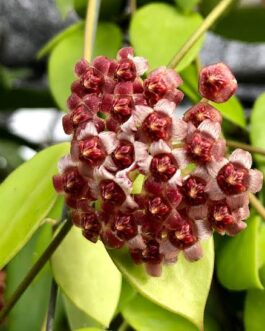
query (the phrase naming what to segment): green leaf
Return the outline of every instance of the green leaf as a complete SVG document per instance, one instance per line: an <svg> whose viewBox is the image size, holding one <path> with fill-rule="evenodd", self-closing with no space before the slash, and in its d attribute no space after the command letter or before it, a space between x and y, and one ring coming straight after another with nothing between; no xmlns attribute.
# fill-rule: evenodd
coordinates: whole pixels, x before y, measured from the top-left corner
<svg viewBox="0 0 265 331"><path fill-rule="evenodd" d="M221 112L224 118L244 129L246 128L246 121L243 107L236 96L232 96L227 102L221 104L213 103L215 102L210 102L211 104Z"/></svg>
<svg viewBox="0 0 265 331"><path fill-rule="evenodd" d="M1 235L0 248L0 269L2 269L9 261L21 248L29 239L52 207L56 199L57 195L52 184L52 177L57 171L57 163L59 158L68 152L69 148L69 143L63 143L48 148L39 153L30 160L19 167L12 173L7 178L0 186L0 203L1 207L0 222L0 231Z"/></svg>
<svg viewBox="0 0 265 331"><path fill-rule="evenodd" d="M63 38L53 49L49 61L48 74L51 91L56 101L61 109L66 111L66 101L70 93L70 85L75 80L74 71L74 67L77 61L83 56L84 30L83 25L78 28L80 29L75 29L72 33ZM118 26L112 23L100 23L98 26L95 47L94 56L103 55L110 57L115 57L118 50L121 45L122 39L121 31Z"/></svg>
<svg viewBox="0 0 265 331"><path fill-rule="evenodd" d="M64 20L66 18L69 13L73 8L73 4L74 0L56 0L56 5L61 14L61 16Z"/></svg>
<svg viewBox="0 0 265 331"><path fill-rule="evenodd" d="M264 309L265 305L265 290L249 290L247 293L245 304L244 314L244 318L245 330L248 331L264 331L265 319Z"/></svg>
<svg viewBox="0 0 265 331"><path fill-rule="evenodd" d="M51 52L56 45L65 38L70 35L77 30L83 29L84 28L84 24L83 20L72 25L65 29L50 40L49 40L47 44L42 47L38 52L36 57L38 58L36 59L40 59L42 58Z"/></svg>
<svg viewBox="0 0 265 331"><path fill-rule="evenodd" d="M55 279L69 300L79 309L88 315L103 326L108 326L115 312L119 299L121 287L121 275L109 257L102 243L93 244L84 238L79 228L73 228L56 251L52 258L52 267Z"/></svg>
<svg viewBox="0 0 265 331"><path fill-rule="evenodd" d="M110 251L111 256L117 266L132 285L145 297L164 308L189 320L201 329L203 324L203 314L212 277L214 260L213 239L204 242L204 256L201 260L194 263L187 262L182 255L174 266L165 266L161 277L157 278L151 277L145 273L144 266L134 265L126 250Z"/></svg>
<svg viewBox="0 0 265 331"><path fill-rule="evenodd" d="M179 8L186 14L190 13L194 8L200 1L201 0L175 0L176 3Z"/></svg>
<svg viewBox="0 0 265 331"><path fill-rule="evenodd" d="M121 292L118 305L117 308L117 312L119 312L135 297L137 293L135 289L123 278L122 281L122 285Z"/></svg>
<svg viewBox="0 0 265 331"><path fill-rule="evenodd" d="M265 124L264 120L265 112L265 93L262 93L257 99L252 110L250 120L250 138L253 145L253 146L258 147L264 148L265 144ZM265 157L260 155L255 155L255 157L262 169L265 170Z"/></svg>
<svg viewBox="0 0 265 331"><path fill-rule="evenodd" d="M195 30L200 26L202 19L198 13L193 13L187 16L184 15L175 8L169 5L161 3L154 3L145 6L136 11L131 22L130 31L131 42L135 49L137 55L146 57L148 60L150 65L150 69L166 65L169 61L178 51ZM202 37L191 49L177 67L177 71L181 71L191 63L197 55L202 45L204 37Z"/></svg>
<svg viewBox="0 0 265 331"><path fill-rule="evenodd" d="M253 216L249 218L247 228L235 237L227 239L220 251L217 257L217 273L219 280L223 286L231 290L242 290L256 288L263 289L259 276L259 239L258 237L260 229L260 216Z"/></svg>
<svg viewBox="0 0 265 331"><path fill-rule="evenodd" d="M66 312L67 317L71 330L73 330L86 327L100 327L102 326L88 315L82 311L69 300L64 296L63 297L63 301Z"/></svg>
<svg viewBox="0 0 265 331"><path fill-rule="evenodd" d="M196 103L200 101L201 98L198 93L198 76L196 67L194 63L192 63L181 72L181 78L183 79L183 83L180 87L180 88L190 100L192 103Z"/></svg>
<svg viewBox="0 0 265 331"><path fill-rule="evenodd" d="M199 330L191 322L180 316L164 309L146 299L139 295L137 295L134 299L130 301L122 311L122 314L125 319L135 330L140 331L162 331L160 330L173 331L181 330L190 331L194 331Z"/></svg>
<svg viewBox="0 0 265 331"><path fill-rule="evenodd" d="M103 331L103 329L102 329L91 327L87 328L84 328L76 330L77 331Z"/></svg>
<svg viewBox="0 0 265 331"><path fill-rule="evenodd" d="M51 278L50 270L46 268L30 286L17 303L10 313L7 326L9 331L19 331L40 330L47 310L49 297ZM46 247L46 242L42 239L50 229L50 225L45 225L38 230L27 244L9 264L7 270L7 289L6 294L8 299L14 292L14 291L20 283L30 268L33 264L35 259L40 256L40 255Z"/></svg>

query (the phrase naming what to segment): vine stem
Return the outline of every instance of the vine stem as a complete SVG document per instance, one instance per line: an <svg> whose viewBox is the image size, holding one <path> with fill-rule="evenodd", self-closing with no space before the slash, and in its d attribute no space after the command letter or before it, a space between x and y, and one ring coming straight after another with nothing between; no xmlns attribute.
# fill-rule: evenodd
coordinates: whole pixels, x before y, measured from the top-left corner
<svg viewBox="0 0 265 331"><path fill-rule="evenodd" d="M174 69L180 62L191 48L199 39L218 19L228 7L231 4L236 0L223 0L219 2L219 3L209 14L202 23L201 25L191 36L184 44L182 47L172 59L168 64L167 68L171 68Z"/></svg>
<svg viewBox="0 0 265 331"><path fill-rule="evenodd" d="M96 36L97 27L99 12L101 0L90 0L88 1L87 10L85 27L84 44L84 59L85 59L89 62L90 62L92 58L93 48Z"/></svg>
<svg viewBox="0 0 265 331"><path fill-rule="evenodd" d="M10 298L5 305L3 309L0 313L0 323L3 321L10 311L14 306L31 283L50 258L54 252L58 247L70 230L72 226L72 223L70 219L67 220L61 229L51 242L44 252L33 266Z"/></svg>
<svg viewBox="0 0 265 331"><path fill-rule="evenodd" d="M265 209L261 202L258 199L254 194L250 193L249 194L249 198L251 205L255 208L257 212L263 219L264 221L265 219Z"/></svg>
<svg viewBox="0 0 265 331"><path fill-rule="evenodd" d="M51 287L50 292L50 296L48 310L47 316L46 331L53 331L55 313L57 296L58 290L58 286L54 279L52 279Z"/></svg>
<svg viewBox="0 0 265 331"><path fill-rule="evenodd" d="M232 140L226 140L227 146L234 148L239 148L243 149L252 153L260 154L265 156L265 149L258 147L252 146L248 144L247 144Z"/></svg>

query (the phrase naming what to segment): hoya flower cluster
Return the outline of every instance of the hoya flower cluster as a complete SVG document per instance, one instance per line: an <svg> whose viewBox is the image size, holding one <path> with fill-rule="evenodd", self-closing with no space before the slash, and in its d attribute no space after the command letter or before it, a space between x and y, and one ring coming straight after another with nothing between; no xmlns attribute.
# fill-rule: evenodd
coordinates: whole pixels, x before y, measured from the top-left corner
<svg viewBox="0 0 265 331"><path fill-rule="evenodd" d="M199 90L203 100L186 111L182 119L178 119L177 107L183 98L183 94L178 88L183 81L175 70L160 67L142 78L148 68L146 59L134 56L132 48L124 48L119 51L116 61L102 56L97 57L91 64L84 60L79 61L75 68L77 79L71 86L72 93L68 100L69 112L63 119L63 126L66 133L72 135L71 152L59 161L59 174L54 177L54 186L58 193L64 194L66 203L71 208L71 217L74 224L82 229L84 237L95 243L99 237L106 247L118 249L127 246L135 263L144 263L148 273L153 276L160 276L163 264L175 263L180 252L190 261L195 261L202 257L201 240L211 235L214 230L222 234L234 235L246 227L245 219L249 216L248 201L248 192L256 192L261 189L262 177L260 171L250 169L252 161L250 153L236 149L229 158L225 157L226 145L221 133L222 118L218 110L209 104L208 100L220 103L228 100L236 91L237 83L229 68L221 63L206 67L201 71L199 81ZM134 181L138 182L143 178L142 189L135 190Z"/></svg>

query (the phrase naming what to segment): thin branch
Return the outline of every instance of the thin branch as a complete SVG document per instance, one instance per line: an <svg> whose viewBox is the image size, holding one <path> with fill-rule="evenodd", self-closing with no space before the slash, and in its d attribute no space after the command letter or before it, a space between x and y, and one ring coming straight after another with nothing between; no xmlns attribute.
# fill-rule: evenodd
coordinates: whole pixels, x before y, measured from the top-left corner
<svg viewBox="0 0 265 331"><path fill-rule="evenodd" d="M98 20L100 5L101 0L90 0L88 1L86 18L85 30L84 49L84 58L88 61L90 61L92 57L93 48L96 36L96 32L97 28Z"/></svg>
<svg viewBox="0 0 265 331"><path fill-rule="evenodd" d="M53 330L54 320L56 305L57 296L58 290L58 286L55 281L53 278L51 286L49 303L47 316L46 331L51 331Z"/></svg>
<svg viewBox="0 0 265 331"><path fill-rule="evenodd" d="M33 266L15 291L3 309L0 313L0 323L3 321L10 311L14 306L31 283L50 258L55 251L66 236L72 227L72 223L70 219L67 220L58 233L51 242L44 252Z"/></svg>
<svg viewBox="0 0 265 331"><path fill-rule="evenodd" d="M265 156L265 149L258 147L257 147L247 144L236 141L230 140L226 140L227 146L234 148L240 148L250 152L250 153L254 153L258 154L263 155Z"/></svg>
<svg viewBox="0 0 265 331"><path fill-rule="evenodd" d="M250 193L249 192L249 197L251 205L256 209L257 213L261 216L264 221L265 221L265 209L261 202L258 199L254 194Z"/></svg>
<svg viewBox="0 0 265 331"><path fill-rule="evenodd" d="M218 19L224 12L228 7L231 4L236 0L223 0L219 2L219 3L209 14L202 23L200 27L196 30L172 59L168 64L168 68L176 68L176 67L192 47L200 38Z"/></svg>

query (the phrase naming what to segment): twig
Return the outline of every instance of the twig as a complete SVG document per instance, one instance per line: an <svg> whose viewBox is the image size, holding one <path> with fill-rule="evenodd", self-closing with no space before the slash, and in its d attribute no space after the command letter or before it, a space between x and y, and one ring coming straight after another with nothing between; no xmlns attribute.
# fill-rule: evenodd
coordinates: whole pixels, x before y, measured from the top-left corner
<svg viewBox="0 0 265 331"><path fill-rule="evenodd" d="M51 242L44 252L33 266L15 291L3 309L0 313L0 323L3 321L13 307L17 302L28 287L55 251L66 236L72 227L72 223L70 219L67 220L61 229Z"/></svg>
<svg viewBox="0 0 265 331"><path fill-rule="evenodd" d="M265 149L258 147L257 147L247 144L236 141L230 140L226 140L227 146L234 148L239 148L243 149L252 153L260 154L265 156Z"/></svg>
<svg viewBox="0 0 265 331"><path fill-rule="evenodd" d="M219 3L209 14L202 23L201 25L192 35L185 43L182 47L172 59L168 64L168 68L176 68L176 67L184 57L191 48L199 39L217 20L234 0L223 0L219 2Z"/></svg>
<svg viewBox="0 0 265 331"><path fill-rule="evenodd" d="M51 286L49 303L47 316L46 331L51 331L53 330L54 320L56 305L57 296L58 290L58 286L55 281L53 278Z"/></svg>
<svg viewBox="0 0 265 331"><path fill-rule="evenodd" d="M249 192L249 196L250 202L254 208L255 208L258 213L263 219L265 222L265 209L261 202L260 202L254 194L250 193Z"/></svg>
<svg viewBox="0 0 265 331"><path fill-rule="evenodd" d="M95 40L99 13L100 5L101 0L90 0L88 1L86 18L85 30L84 49L84 58L88 61L90 61L92 57L93 48Z"/></svg>

